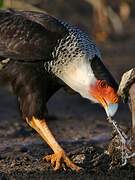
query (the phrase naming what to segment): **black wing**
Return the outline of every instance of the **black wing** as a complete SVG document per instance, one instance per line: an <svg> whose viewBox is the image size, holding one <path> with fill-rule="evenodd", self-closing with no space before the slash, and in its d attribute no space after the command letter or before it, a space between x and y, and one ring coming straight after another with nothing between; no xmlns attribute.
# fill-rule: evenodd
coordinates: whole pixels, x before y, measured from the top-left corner
<svg viewBox="0 0 135 180"><path fill-rule="evenodd" d="M60 39L67 33L67 29L56 19L46 14L42 13L35 12L21 11L14 11L10 10L4 11L5 10L0 10L0 56L13 59L28 61L40 60L44 60L48 58L56 44L58 40L59 39Z"/></svg>

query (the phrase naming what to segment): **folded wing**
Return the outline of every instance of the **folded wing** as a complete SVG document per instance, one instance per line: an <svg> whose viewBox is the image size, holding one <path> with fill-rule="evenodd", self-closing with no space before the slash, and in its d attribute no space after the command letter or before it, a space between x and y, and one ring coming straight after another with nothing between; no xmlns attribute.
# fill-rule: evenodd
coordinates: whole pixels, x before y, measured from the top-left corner
<svg viewBox="0 0 135 180"><path fill-rule="evenodd" d="M4 11L5 10L0 10L0 56L7 58L7 57L16 60L30 61L45 60L47 61L51 55L51 53L53 49L56 45L59 39L61 39L67 32L66 28L56 19L48 15L43 13L31 12L23 11L19 12L10 10Z"/></svg>

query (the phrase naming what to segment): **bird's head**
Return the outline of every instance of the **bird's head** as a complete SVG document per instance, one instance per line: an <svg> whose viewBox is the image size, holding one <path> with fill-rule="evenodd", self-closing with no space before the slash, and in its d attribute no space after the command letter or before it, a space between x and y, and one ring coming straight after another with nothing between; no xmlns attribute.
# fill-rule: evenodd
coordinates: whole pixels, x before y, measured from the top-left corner
<svg viewBox="0 0 135 180"><path fill-rule="evenodd" d="M93 82L95 83L90 84L90 91L89 89L90 94L93 98L94 99L103 106L107 114L107 116L113 116L116 112L118 107L118 103L119 99L117 93L118 86L116 82L110 73L104 65L101 60L96 57L92 60L91 65L91 67L96 78L97 79Z"/></svg>
<svg viewBox="0 0 135 180"><path fill-rule="evenodd" d="M115 89L108 84L106 80L96 80L96 82L90 86L90 96L94 97L92 98L103 106L108 116L113 116L117 110L118 106L118 96Z"/></svg>

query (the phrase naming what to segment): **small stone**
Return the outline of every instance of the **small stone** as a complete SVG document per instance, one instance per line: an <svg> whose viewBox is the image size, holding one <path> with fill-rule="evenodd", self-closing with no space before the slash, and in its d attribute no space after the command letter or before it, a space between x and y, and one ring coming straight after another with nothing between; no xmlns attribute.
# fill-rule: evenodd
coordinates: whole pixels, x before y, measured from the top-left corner
<svg viewBox="0 0 135 180"><path fill-rule="evenodd" d="M78 164L83 164L83 163L85 159L85 155L83 154L77 154L79 155L75 155L73 158L73 161Z"/></svg>

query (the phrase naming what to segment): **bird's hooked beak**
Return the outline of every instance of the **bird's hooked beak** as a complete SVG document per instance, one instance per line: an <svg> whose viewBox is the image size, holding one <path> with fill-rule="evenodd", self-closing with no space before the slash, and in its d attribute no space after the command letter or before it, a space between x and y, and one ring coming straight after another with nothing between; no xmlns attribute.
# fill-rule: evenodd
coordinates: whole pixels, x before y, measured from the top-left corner
<svg viewBox="0 0 135 180"><path fill-rule="evenodd" d="M110 103L106 104L105 106L103 106L108 117L113 117L115 114L118 108L118 103Z"/></svg>
<svg viewBox="0 0 135 180"><path fill-rule="evenodd" d="M114 102L111 102L107 101L103 98L98 98L99 103L103 106L108 117L110 117L114 116L118 108L118 103Z"/></svg>
<svg viewBox="0 0 135 180"><path fill-rule="evenodd" d="M118 108L118 103L114 104L112 104L108 105L105 109L107 116L110 117L114 116Z"/></svg>

